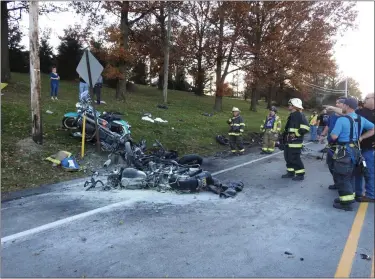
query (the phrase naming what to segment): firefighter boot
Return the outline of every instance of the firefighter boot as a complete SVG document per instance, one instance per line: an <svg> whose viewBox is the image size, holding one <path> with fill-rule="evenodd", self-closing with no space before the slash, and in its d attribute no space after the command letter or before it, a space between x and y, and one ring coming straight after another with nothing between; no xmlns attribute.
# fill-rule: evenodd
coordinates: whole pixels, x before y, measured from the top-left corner
<svg viewBox="0 0 375 279"><path fill-rule="evenodd" d="M335 198L337 199L334 199L334 203L338 203L337 204L341 202L339 198ZM352 200L351 202L350 200L350 203L354 203L355 201L356 200Z"/></svg>
<svg viewBox="0 0 375 279"><path fill-rule="evenodd" d="M281 178L294 178L295 176L294 172L287 172L287 173L281 176Z"/></svg>
<svg viewBox="0 0 375 279"><path fill-rule="evenodd" d="M337 186L333 184L334 185L329 185L328 189L333 190L338 190L338 186Z"/></svg>
<svg viewBox="0 0 375 279"><path fill-rule="evenodd" d="M304 180L304 176L300 175L298 175L294 177L291 179L294 181L303 181Z"/></svg>
<svg viewBox="0 0 375 279"><path fill-rule="evenodd" d="M351 203L334 203L333 206L334 208L347 211L353 211L353 208Z"/></svg>

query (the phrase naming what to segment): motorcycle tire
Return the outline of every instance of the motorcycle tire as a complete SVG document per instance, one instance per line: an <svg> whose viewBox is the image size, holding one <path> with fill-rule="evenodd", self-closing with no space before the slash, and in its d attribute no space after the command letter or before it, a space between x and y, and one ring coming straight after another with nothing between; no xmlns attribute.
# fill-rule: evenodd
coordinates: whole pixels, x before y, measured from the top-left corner
<svg viewBox="0 0 375 279"><path fill-rule="evenodd" d="M179 164L184 165L192 165L197 164L201 165L203 162L203 158L200 156L196 154L189 154L181 157L178 161Z"/></svg>
<svg viewBox="0 0 375 279"><path fill-rule="evenodd" d="M132 166L134 162L134 156L133 151L131 145L131 144L128 140L125 144L125 149L126 153L125 157L126 159L126 163L128 166Z"/></svg>
<svg viewBox="0 0 375 279"><path fill-rule="evenodd" d="M76 118L72 117L64 117L62 120L62 124L63 128L70 129L75 129L77 128L76 123Z"/></svg>

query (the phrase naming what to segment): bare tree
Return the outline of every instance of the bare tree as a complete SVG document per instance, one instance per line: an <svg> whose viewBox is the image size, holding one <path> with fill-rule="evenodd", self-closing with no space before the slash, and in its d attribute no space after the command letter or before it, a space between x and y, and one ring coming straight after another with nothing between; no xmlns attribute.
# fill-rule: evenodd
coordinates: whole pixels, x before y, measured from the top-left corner
<svg viewBox="0 0 375 279"><path fill-rule="evenodd" d="M41 109L40 105L41 101L41 94L40 71L39 46L39 33L38 23L39 1L31 1L30 4L29 30L30 44L30 76L31 102L32 124L32 137L33 141L39 144L43 143L42 123L41 114Z"/></svg>

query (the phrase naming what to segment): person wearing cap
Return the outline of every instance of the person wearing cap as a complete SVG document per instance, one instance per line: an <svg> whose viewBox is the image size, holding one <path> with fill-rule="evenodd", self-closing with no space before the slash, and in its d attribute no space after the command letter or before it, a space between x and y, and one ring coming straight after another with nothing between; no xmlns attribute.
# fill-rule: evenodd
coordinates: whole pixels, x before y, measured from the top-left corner
<svg viewBox="0 0 375 279"><path fill-rule="evenodd" d="M262 151L261 154L270 154L274 152L275 148L275 143L278 138L278 135L281 129L281 120L279 116L277 114L277 108L273 106L270 109L269 113L266 117L264 124L261 125L261 131L264 132L263 141Z"/></svg>
<svg viewBox="0 0 375 279"><path fill-rule="evenodd" d="M310 131L309 124L305 116L302 112L303 108L301 99L296 98L291 98L288 103L288 110L291 112L288 118L286 123L285 128L283 135L283 141L286 143L284 149L284 157L286 162L287 172L286 174L282 175L282 178L291 178L294 180L299 181L304 180L305 171L303 163L301 159L301 154L303 146L303 139L305 134Z"/></svg>
<svg viewBox="0 0 375 279"><path fill-rule="evenodd" d="M316 111L313 111L313 113L310 117L309 121L310 127L310 140L311 142L315 142L317 139L318 120L318 115Z"/></svg>
<svg viewBox="0 0 375 279"><path fill-rule="evenodd" d="M374 136L362 140L360 145L361 149L361 154L366 163L366 171L364 176L361 172L356 172L354 181L355 187L355 198L357 202L374 202L375 198L374 187L375 178L374 173L374 162L375 136ZM359 115L365 118L374 124L375 122L374 97L374 92L366 96L364 100L362 109L357 109L356 112ZM365 195L363 195L363 179L365 182Z"/></svg>
<svg viewBox="0 0 375 279"><path fill-rule="evenodd" d="M333 205L335 208L347 211L352 211L353 209L352 205L355 201L355 195L352 182L355 168L361 164L361 157L359 144L362 140L370 137L374 135L374 124L355 113L359 102L354 98L347 98L344 103L342 110L343 116L338 118L332 131L330 136L337 146L333 158L333 173L338 189L339 198L335 199Z"/></svg>
<svg viewBox="0 0 375 279"><path fill-rule="evenodd" d="M338 186L336 185L336 181L334 176L333 175L333 161L332 157L335 151L336 147L336 146L330 136L331 133L334 127L337 120L341 115L342 117L342 110L346 97L339 97L336 101L336 107L329 106L325 106L326 108L330 113L327 124L319 137L319 141L322 141L327 135L327 149L326 162L328 166L328 168L333 178L334 184L328 186L328 189L333 190L338 190Z"/></svg>
<svg viewBox="0 0 375 279"><path fill-rule="evenodd" d="M227 122L230 125L230 129L228 134L229 136L229 142L232 153L232 154L236 154L238 153L240 155L244 154L244 149L242 135L244 131L245 124L243 119L241 115L240 116L240 111L237 107L233 107L232 111L233 115Z"/></svg>

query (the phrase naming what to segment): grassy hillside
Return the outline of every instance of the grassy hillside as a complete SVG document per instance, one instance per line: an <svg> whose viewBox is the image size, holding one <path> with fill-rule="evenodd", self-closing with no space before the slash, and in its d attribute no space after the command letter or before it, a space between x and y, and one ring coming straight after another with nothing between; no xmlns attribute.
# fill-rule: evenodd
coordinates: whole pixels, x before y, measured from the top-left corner
<svg viewBox="0 0 375 279"><path fill-rule="evenodd" d="M75 110L75 104L78 100L78 82L71 82L61 81L59 90L58 101L51 101L49 94L49 77L42 74L42 110L44 141L43 146L36 145L30 139L31 125L29 75L12 73L12 81L3 91L1 108L2 124L2 159L2 191L8 191L35 186L45 183L55 182L70 178L84 175L83 172L69 173L51 166L50 162L42 160L60 150L67 150L80 158L80 140L70 137L69 133L61 130L61 121L64 113ZM133 136L137 141L145 137L149 145L156 139L160 140L167 148L178 150L180 154L189 153L196 153L207 155L224 149L214 141L217 134L226 134L228 129L226 121L231 116L231 110L233 106L239 107L246 122L246 135L249 131L258 132L262 121L267 113L264 103L261 103L257 113L249 112L249 104L244 101L226 98L223 101L223 111L211 117L203 116L204 112L211 113L214 101L213 97L198 97L191 93L176 91L168 91L169 109L165 110L156 107L162 102L162 92L146 86L138 86L137 91L129 95L126 103L114 100L114 90L109 88L103 88L102 99L108 104L99 106L97 110L106 111L119 111L124 113L124 117L132 126ZM159 124L142 121L141 116L146 112L151 113L153 117L159 117L169 122ZM288 113L285 109L281 109L280 114L284 123ZM82 164L94 160L101 160L96 157L89 156ZM94 148L88 145L86 150L93 152ZM54 114L46 114L47 110L51 110ZM245 140L250 138L245 135Z"/></svg>

